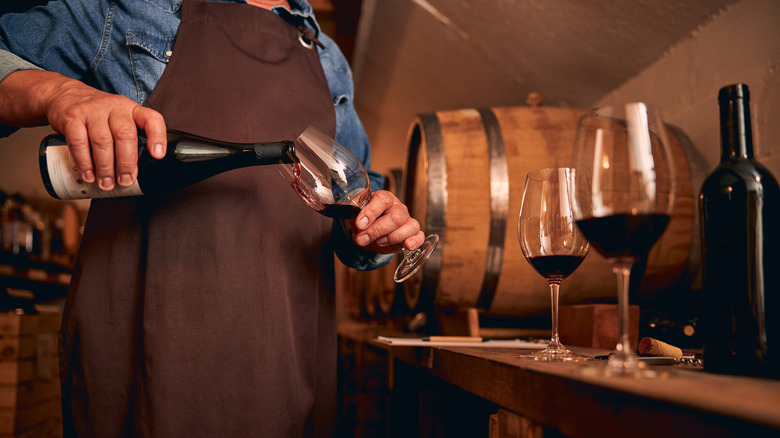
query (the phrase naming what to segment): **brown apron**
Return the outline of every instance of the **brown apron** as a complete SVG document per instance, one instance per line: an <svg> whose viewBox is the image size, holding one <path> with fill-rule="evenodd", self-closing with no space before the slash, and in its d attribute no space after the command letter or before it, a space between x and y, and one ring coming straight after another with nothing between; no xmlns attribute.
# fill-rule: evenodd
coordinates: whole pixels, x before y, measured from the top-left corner
<svg viewBox="0 0 780 438"><path fill-rule="evenodd" d="M251 437L331 436L336 414L336 345L332 249L328 241L332 222L308 209L273 166L236 169L166 196L93 200L63 321L62 372L65 436ZM272 12L254 6L187 0L182 7L182 20L172 58L146 104L163 113L170 128L231 142L248 142L293 139L310 124L335 135L335 117L333 104L316 49L305 48L299 41L297 29Z"/></svg>

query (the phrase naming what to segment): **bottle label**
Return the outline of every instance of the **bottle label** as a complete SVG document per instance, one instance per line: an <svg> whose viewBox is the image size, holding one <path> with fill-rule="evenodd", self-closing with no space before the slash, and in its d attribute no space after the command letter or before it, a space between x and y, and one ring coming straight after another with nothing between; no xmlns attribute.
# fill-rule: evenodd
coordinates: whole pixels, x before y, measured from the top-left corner
<svg viewBox="0 0 780 438"><path fill-rule="evenodd" d="M81 199L135 196L143 195L137 180L131 187L121 187L117 184L112 191L101 190L96 183L88 183L83 180L77 171L77 167L66 145L60 146L49 146L46 150L47 167L52 188L59 199Z"/></svg>

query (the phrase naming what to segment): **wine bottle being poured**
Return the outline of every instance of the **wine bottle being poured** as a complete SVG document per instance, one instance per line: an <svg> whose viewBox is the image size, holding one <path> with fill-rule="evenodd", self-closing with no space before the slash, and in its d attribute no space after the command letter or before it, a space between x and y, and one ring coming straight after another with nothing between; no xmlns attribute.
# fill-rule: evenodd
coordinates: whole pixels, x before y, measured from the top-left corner
<svg viewBox="0 0 780 438"><path fill-rule="evenodd" d="M183 188L224 172L243 167L285 163L290 164L298 162L294 152L294 143L290 141L242 144L222 142L181 133L168 131L167 154L161 159L152 158L147 148L147 140L142 131L138 133L139 143L138 176L134 185L130 187L116 186L113 190L107 191L101 190L96 183L87 183L81 178L63 135L55 134L45 137L40 145L39 160L41 175L44 185L51 196L62 200L135 196L168 192Z"/></svg>

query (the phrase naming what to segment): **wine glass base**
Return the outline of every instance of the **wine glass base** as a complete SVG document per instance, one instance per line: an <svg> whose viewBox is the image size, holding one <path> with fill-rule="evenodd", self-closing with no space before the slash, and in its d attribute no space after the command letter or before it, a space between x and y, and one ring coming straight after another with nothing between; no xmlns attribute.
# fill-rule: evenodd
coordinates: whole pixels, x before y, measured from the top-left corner
<svg viewBox="0 0 780 438"><path fill-rule="evenodd" d="M607 360L605 366L601 367L590 367L583 369L583 373L589 375L607 377L625 377L635 379L656 379L665 377L668 373L648 368L646 363L642 362L636 354L622 354L618 352L613 352Z"/></svg>
<svg viewBox="0 0 780 438"><path fill-rule="evenodd" d="M394 274L394 281L399 284L414 275L424 263L435 249L439 240L439 236L435 234L427 236L422 245L413 251L404 251L404 256L397 268Z"/></svg>
<svg viewBox="0 0 780 438"><path fill-rule="evenodd" d="M623 356L618 354L614 354L609 357L605 371L607 376L627 377L636 378L654 378L658 377L658 373L655 371L648 368L646 364L640 361L637 355L633 354L625 355Z"/></svg>
<svg viewBox="0 0 780 438"><path fill-rule="evenodd" d="M578 361L589 361L594 359L591 357L575 353L562 345L563 344L551 342L545 349L522 355L521 358L539 361L559 361L563 362Z"/></svg>

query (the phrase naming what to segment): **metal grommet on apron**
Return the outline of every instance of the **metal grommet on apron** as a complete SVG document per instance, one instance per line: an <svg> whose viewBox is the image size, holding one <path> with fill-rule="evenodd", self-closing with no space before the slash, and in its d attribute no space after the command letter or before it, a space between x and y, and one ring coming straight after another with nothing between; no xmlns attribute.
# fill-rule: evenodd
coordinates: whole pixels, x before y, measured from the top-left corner
<svg viewBox="0 0 780 438"><path fill-rule="evenodd" d="M305 39L304 38L304 33L299 31L298 35L298 39L302 46L308 49L312 49L314 47L314 43Z"/></svg>
<svg viewBox="0 0 780 438"><path fill-rule="evenodd" d="M63 420L66 431L74 436L332 436L336 415L336 335L333 251L329 243L332 221L314 212L301 201L272 165L232 170L182 190L159 196L93 200L63 321L63 400L69 400ZM181 24L170 61L146 104L164 115L168 128L224 141L246 143L296 138L310 124L335 137L336 123L333 102L317 51L312 49L317 40L270 11L243 4L183 0Z"/></svg>
<svg viewBox="0 0 780 438"><path fill-rule="evenodd" d="M304 25L297 25L298 32L298 40L302 46L308 49L312 49L314 46L314 44L324 48L324 45L318 40L316 38L313 31L309 28Z"/></svg>

